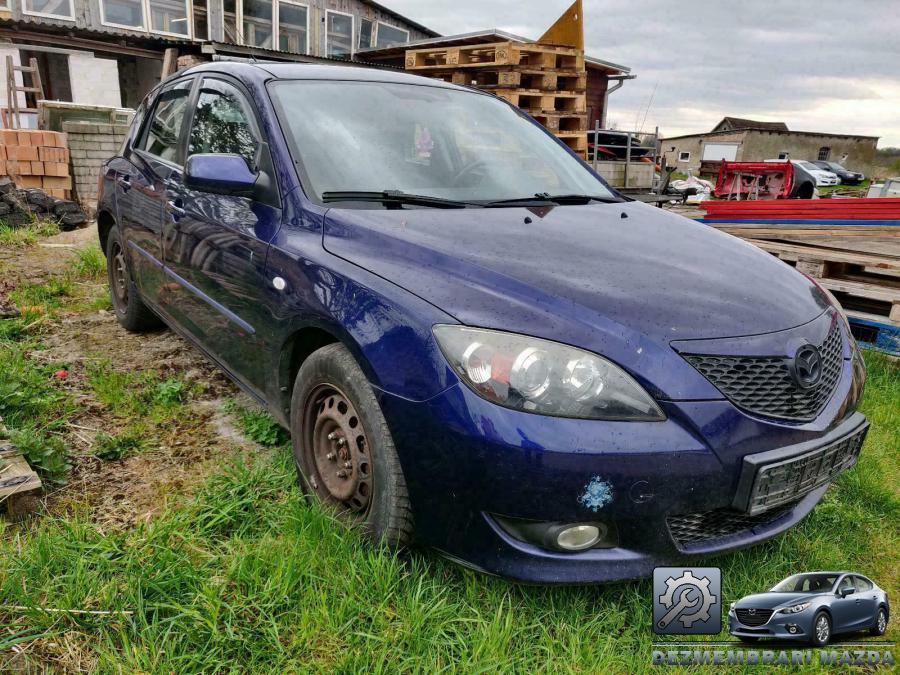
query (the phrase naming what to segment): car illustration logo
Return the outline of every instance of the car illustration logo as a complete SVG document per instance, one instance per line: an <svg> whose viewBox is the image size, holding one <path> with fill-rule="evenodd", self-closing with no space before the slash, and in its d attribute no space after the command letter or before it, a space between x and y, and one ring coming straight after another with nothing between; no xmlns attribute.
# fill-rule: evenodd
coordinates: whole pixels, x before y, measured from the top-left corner
<svg viewBox="0 0 900 675"><path fill-rule="evenodd" d="M818 349L814 345L807 344L800 347L797 351L793 360L793 368L795 380L800 387L805 389L813 387L820 381L822 373L822 360Z"/></svg>
<svg viewBox="0 0 900 675"><path fill-rule="evenodd" d="M755 608L752 608L748 609L748 614L750 615L754 615L756 614L756 610Z"/></svg>

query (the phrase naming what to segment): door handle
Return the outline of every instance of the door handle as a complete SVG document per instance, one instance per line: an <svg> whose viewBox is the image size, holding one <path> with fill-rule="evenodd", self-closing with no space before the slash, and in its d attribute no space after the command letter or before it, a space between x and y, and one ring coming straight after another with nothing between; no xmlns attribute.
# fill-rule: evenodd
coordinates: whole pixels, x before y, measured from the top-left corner
<svg viewBox="0 0 900 675"><path fill-rule="evenodd" d="M166 209L176 221L185 215L185 210L183 207L183 202L181 198L175 198L167 201L166 205Z"/></svg>
<svg viewBox="0 0 900 675"><path fill-rule="evenodd" d="M127 192L131 187L131 180L130 175L125 174L117 178L117 183L121 188L123 192Z"/></svg>

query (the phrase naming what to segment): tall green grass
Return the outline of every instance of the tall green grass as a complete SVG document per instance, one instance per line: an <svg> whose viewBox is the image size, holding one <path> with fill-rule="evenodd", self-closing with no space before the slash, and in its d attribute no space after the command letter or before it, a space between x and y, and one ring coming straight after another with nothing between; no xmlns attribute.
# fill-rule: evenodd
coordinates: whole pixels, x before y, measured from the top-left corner
<svg viewBox="0 0 900 675"><path fill-rule="evenodd" d="M192 500L131 531L106 532L81 515L40 519L22 530L9 527L0 538L0 620L15 634L68 635L102 672L435 672L648 672L651 652L651 589L648 580L592 587L527 587L468 571L418 549L401 556L371 548L321 510L305 503L296 491L288 446L248 464L225 465ZM863 407L873 426L858 466L840 478L808 519L781 537L750 549L700 561L722 567L724 603L759 590L798 570L850 568L870 575L895 598L899 589L896 563L900 546L900 499L897 492L900 427L900 366L885 357L869 353L869 381ZM106 615L47 613L40 608L102 610ZM34 642L36 651L53 651L54 638ZM898 637L896 617L889 626L889 640Z"/></svg>

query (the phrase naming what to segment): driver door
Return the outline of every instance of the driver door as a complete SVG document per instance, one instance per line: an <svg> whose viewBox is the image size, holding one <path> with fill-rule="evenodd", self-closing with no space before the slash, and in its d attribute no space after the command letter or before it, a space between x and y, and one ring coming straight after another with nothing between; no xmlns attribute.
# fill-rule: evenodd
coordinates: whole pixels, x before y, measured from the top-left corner
<svg viewBox="0 0 900 675"><path fill-rule="evenodd" d="M836 597L831 606L833 621L833 633L845 632L852 629L857 620L858 606L856 602L857 599L852 575L845 575L838 583L835 591ZM855 592L845 597L841 597L842 590L850 588Z"/></svg>

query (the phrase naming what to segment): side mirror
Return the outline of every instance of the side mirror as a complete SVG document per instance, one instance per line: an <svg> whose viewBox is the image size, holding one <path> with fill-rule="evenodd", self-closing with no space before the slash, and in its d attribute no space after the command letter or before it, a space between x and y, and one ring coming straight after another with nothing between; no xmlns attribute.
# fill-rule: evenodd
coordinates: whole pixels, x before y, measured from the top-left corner
<svg viewBox="0 0 900 675"><path fill-rule="evenodd" d="M196 154L188 157L185 167L184 182L186 186L200 191L226 195L249 196L253 194L259 174L250 170L245 158L236 154Z"/></svg>
<svg viewBox="0 0 900 675"><path fill-rule="evenodd" d="M842 598L844 598L851 594L855 593L855 589L851 587L845 587L841 589L840 590L840 594Z"/></svg>

